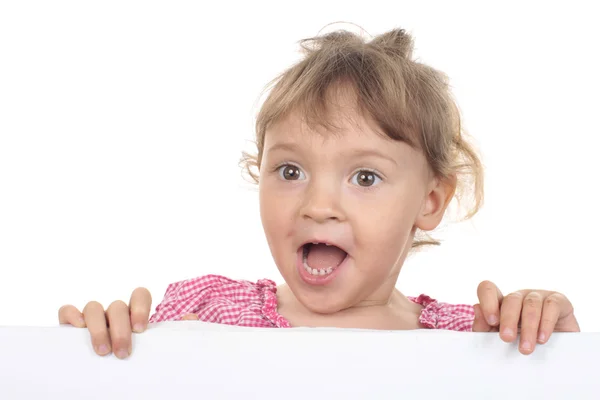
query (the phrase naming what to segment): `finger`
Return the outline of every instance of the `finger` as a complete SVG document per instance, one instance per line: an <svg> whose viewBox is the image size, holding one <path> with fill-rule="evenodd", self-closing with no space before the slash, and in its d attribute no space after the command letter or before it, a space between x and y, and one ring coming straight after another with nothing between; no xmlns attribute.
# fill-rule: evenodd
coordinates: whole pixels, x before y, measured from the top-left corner
<svg viewBox="0 0 600 400"><path fill-rule="evenodd" d="M137 288L132 293L129 305L131 325L133 331L136 332L141 333L147 328L149 317L152 301L151 293L145 288Z"/></svg>
<svg viewBox="0 0 600 400"><path fill-rule="evenodd" d="M581 332L580 327L574 313L574 308L572 304L568 298L562 294L557 292L555 292L546 298L546 300L551 301L556 299L560 306L560 314L555 328L554 329L555 331L566 332ZM548 297L552 297L552 300L548 300Z"/></svg>
<svg viewBox="0 0 600 400"><path fill-rule="evenodd" d="M199 319L198 315L194 314L187 314L182 317L182 320L199 320Z"/></svg>
<svg viewBox="0 0 600 400"><path fill-rule="evenodd" d="M476 304L474 307L475 318L474 319L472 329L473 332L490 332L494 330L494 327L490 326L485 319L482 313L480 305Z"/></svg>
<svg viewBox="0 0 600 400"><path fill-rule="evenodd" d="M107 320L108 320L110 336L114 354L121 359L127 358L131 353L131 336L132 334L129 307L122 301L115 301L110 305L106 311Z"/></svg>
<svg viewBox="0 0 600 400"><path fill-rule="evenodd" d="M512 342L516 339L517 335L518 324L520 319L524 295L520 292L513 292L504 297L502 304L500 315L500 323L499 330L501 339L506 342Z"/></svg>
<svg viewBox="0 0 600 400"><path fill-rule="evenodd" d="M93 347L98 355L106 355L110 353L111 349L110 341L105 313L102 305L97 302L93 301L85 305L83 312L85 323L88 328L91 338Z"/></svg>
<svg viewBox="0 0 600 400"><path fill-rule="evenodd" d="M521 332L520 343L519 347L522 354L531 354L534 350L538 335L538 330L542 313L543 297L540 293L533 291L525 296L522 304L521 321Z"/></svg>
<svg viewBox="0 0 600 400"><path fill-rule="evenodd" d="M83 328L86 326L85 321L81 312L75 307L71 305L65 305L60 308L58 314L59 324L69 324L73 326Z"/></svg>
<svg viewBox="0 0 600 400"><path fill-rule="evenodd" d="M563 295L559 293L553 293L546 297L543 304L542 313L538 336L538 343L542 344L547 342L555 328L559 319L563 318L567 318L573 315L573 308L573 307L569 300ZM573 320L572 329L567 329L571 331L579 331L578 324L573 316Z"/></svg>
<svg viewBox="0 0 600 400"><path fill-rule="evenodd" d="M503 296L501 292L495 284L489 281L483 281L478 285L477 293L483 316L490 326L497 326L499 321L500 309L500 305L503 300Z"/></svg>

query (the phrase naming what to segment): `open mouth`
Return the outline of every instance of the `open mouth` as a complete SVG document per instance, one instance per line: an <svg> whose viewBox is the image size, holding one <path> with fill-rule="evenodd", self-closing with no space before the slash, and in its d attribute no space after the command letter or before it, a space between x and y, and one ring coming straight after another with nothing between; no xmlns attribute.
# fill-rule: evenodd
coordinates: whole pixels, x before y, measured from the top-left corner
<svg viewBox="0 0 600 400"><path fill-rule="evenodd" d="M325 276L330 274L348 257L348 253L337 246L324 243L308 243L302 246L302 261L304 269L310 274L314 276Z"/></svg>

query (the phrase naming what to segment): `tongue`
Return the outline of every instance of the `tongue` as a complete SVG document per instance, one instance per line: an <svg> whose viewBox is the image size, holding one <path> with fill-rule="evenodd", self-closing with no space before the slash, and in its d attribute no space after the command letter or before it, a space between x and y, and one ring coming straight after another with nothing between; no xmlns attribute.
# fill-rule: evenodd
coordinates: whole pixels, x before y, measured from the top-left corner
<svg viewBox="0 0 600 400"><path fill-rule="evenodd" d="M346 256L346 252L335 246L327 246L324 244L314 244L309 247L307 261L308 266L315 269L320 269L335 268L343 261Z"/></svg>

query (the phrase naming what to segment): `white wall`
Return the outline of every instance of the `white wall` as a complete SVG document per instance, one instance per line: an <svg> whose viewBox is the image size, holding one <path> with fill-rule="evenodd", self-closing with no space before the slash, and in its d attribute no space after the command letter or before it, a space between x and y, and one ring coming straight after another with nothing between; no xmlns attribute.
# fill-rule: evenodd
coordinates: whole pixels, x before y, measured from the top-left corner
<svg viewBox="0 0 600 400"><path fill-rule="evenodd" d="M59 306L69 302L81 307L88 301L126 300L136 286L148 286L158 304L168 283L212 272L251 280L266 277L281 281L262 235L256 192L242 180L237 164L239 153L252 138L253 120L262 86L298 57L296 41L316 34L327 23L342 20L356 22L373 35L395 27L404 27L415 35L418 57L449 74L468 130L476 137L487 167L487 194L485 209L470 223L449 225L438 234L445 244L409 258L398 285L407 294L426 293L446 302L476 302L476 285L489 278L508 291L532 287L563 291L572 300L584 331L599 331L595 295L598 260L596 247L600 218L596 203L598 176L596 147L600 131L597 120L600 64L594 47L600 34L590 2L541 3L505 1L492 7L480 2L371 1L364 3L306 1L292 9L280 2L198 3L104 1L93 6L78 2L3 2L0 6L0 325L54 325Z"/></svg>

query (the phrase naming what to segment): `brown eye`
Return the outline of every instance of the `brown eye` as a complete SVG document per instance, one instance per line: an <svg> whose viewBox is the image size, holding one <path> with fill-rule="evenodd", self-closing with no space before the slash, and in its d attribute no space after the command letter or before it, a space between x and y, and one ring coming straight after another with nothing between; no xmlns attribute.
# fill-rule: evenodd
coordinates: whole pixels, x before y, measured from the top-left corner
<svg viewBox="0 0 600 400"><path fill-rule="evenodd" d="M376 183L377 179L381 180L378 175L373 172L366 170L360 170L362 171L358 171L355 175L356 183L360 186L364 187L368 187L372 186Z"/></svg>
<svg viewBox="0 0 600 400"><path fill-rule="evenodd" d="M280 168L280 175L286 180L297 180L301 178L302 173L299 168L293 165L285 165L281 167Z"/></svg>

